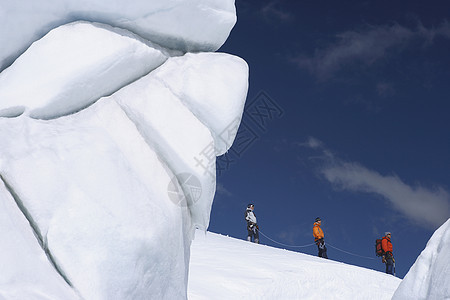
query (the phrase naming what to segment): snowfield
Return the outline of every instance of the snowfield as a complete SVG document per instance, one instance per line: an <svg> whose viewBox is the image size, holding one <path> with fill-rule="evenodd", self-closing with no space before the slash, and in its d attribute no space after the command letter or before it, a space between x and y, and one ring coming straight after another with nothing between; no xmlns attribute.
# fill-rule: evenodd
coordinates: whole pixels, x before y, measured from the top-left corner
<svg viewBox="0 0 450 300"><path fill-rule="evenodd" d="M190 300L228 299L358 299L370 300L391 299L401 280L393 276L380 272L320 258L304 254L257 244L209 232L197 231L191 247L191 257L188 290L188 296Z"/></svg>

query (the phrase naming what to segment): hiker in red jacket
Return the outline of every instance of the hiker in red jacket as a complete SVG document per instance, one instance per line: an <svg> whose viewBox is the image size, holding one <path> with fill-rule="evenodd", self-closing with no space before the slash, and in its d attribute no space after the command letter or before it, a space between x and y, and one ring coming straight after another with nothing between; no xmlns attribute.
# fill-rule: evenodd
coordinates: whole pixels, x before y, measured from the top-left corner
<svg viewBox="0 0 450 300"><path fill-rule="evenodd" d="M384 254L382 258L382 262L386 264L386 273L389 274L393 275L393 268L395 261L394 257L393 256L393 247L391 241L391 234L390 232L386 232L384 237L382 239L382 248L384 252Z"/></svg>

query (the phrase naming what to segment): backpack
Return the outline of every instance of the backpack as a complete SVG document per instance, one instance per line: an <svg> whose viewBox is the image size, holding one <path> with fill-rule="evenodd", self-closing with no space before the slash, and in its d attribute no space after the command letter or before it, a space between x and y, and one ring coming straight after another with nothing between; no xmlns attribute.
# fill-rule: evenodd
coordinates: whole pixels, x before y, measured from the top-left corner
<svg viewBox="0 0 450 300"><path fill-rule="evenodd" d="M382 256L386 253L383 251L382 244L382 239L376 239L375 248L376 256Z"/></svg>

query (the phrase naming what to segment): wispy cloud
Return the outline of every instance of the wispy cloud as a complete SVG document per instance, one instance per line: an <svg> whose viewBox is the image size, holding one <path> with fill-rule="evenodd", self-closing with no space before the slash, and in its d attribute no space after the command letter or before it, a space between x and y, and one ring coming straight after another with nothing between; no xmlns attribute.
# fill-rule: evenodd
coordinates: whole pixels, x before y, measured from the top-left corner
<svg viewBox="0 0 450 300"><path fill-rule="evenodd" d="M280 8L280 4L279 1L272 1L262 6L260 10L261 15L267 20L272 20L274 19L279 20L284 22L293 20L294 16L289 12Z"/></svg>
<svg viewBox="0 0 450 300"><path fill-rule="evenodd" d="M399 211L409 218L421 224L435 228L439 226L447 220L450 216L450 196L448 192L440 187L434 189L430 189L420 186L410 186L403 182L398 176L386 175L382 175L375 171L366 168L356 163L348 163L342 162L334 166L329 166L323 169L322 173L328 181L339 186L344 189L356 192L374 193L382 196L386 199Z"/></svg>
<svg viewBox="0 0 450 300"><path fill-rule="evenodd" d="M314 149L322 148L323 147L323 143L319 140L313 137L309 137L306 142L297 143L297 145Z"/></svg>
<svg viewBox="0 0 450 300"><path fill-rule="evenodd" d="M395 94L395 90L392 84L385 82L379 82L376 86L376 90L379 96L384 97L386 97L391 96Z"/></svg>
<svg viewBox="0 0 450 300"><path fill-rule="evenodd" d="M388 52L395 49L400 52L408 46L415 40L422 40L427 44L431 43L438 37L450 38L450 24L445 20L439 27L433 28L427 28L420 24L414 30L398 24L383 26L372 26L361 30L344 32L336 35L335 42L330 44L328 47L316 49L313 55L298 55L291 60L300 67L308 70L319 79L324 80L329 78L337 72L345 67L360 64L367 66L372 64L381 59L386 58Z"/></svg>
<svg viewBox="0 0 450 300"><path fill-rule="evenodd" d="M310 226L312 225L308 222L303 221L299 224L292 226L285 226L283 230L277 233L275 237L276 241L276 242L280 242L285 244L285 246L301 246L298 242L299 240L303 240L304 242L304 237L310 237L311 235L311 231Z"/></svg>
<svg viewBox="0 0 450 300"><path fill-rule="evenodd" d="M227 189L226 189L224 185L220 183L217 183L216 187L216 191L219 195L220 194L230 197L234 195Z"/></svg>
<svg viewBox="0 0 450 300"><path fill-rule="evenodd" d="M450 24L446 19L441 25L435 28L436 27L428 28L424 27L423 24L419 23L418 27L417 34L431 43L435 39L439 37L450 38Z"/></svg>
<svg viewBox="0 0 450 300"><path fill-rule="evenodd" d="M321 154L317 156L312 157L314 158L318 158L322 160L331 161L329 160L333 161L335 159L334 155L330 150L326 149L324 143L318 139L313 137L308 137L308 139L304 142L297 143L297 146L305 147L313 149L321 152Z"/></svg>
<svg viewBox="0 0 450 300"><path fill-rule="evenodd" d="M324 147L320 147L324 154L324 164L320 169L320 174L330 183L342 189L354 192L374 193L381 196L392 204L395 209L411 220L416 222L421 225L427 227L436 228L446 221L450 216L450 193L442 187L428 188L418 185L412 186L407 184L396 175L383 175L377 172L369 169L356 162L346 162L326 154L331 152Z"/></svg>

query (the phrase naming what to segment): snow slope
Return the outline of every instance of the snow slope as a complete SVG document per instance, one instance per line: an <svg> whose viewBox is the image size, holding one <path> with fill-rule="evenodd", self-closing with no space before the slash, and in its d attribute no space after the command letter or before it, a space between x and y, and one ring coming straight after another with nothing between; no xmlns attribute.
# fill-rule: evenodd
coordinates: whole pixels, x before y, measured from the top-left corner
<svg viewBox="0 0 450 300"><path fill-rule="evenodd" d="M359 299L370 300L390 299L402 280L380 272L320 258L304 254L252 243L246 241L228 237L213 233L197 231L191 247L191 257L188 290L188 296L190 300L225 299L346 299Z"/></svg>

